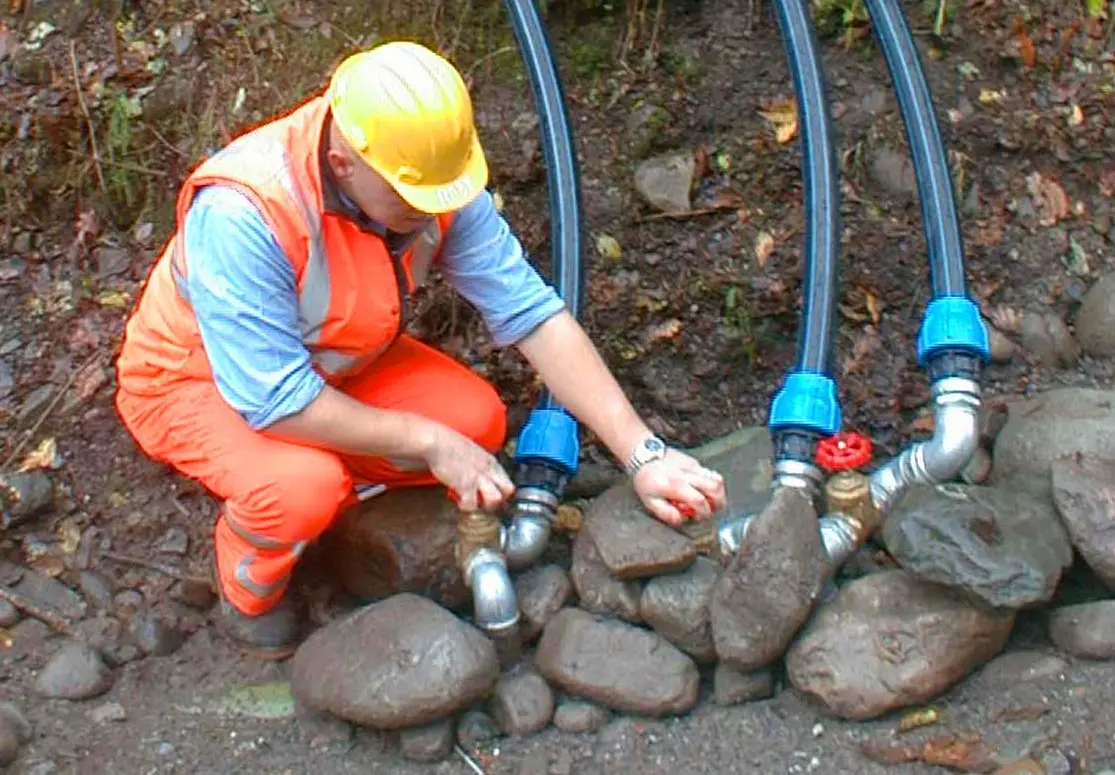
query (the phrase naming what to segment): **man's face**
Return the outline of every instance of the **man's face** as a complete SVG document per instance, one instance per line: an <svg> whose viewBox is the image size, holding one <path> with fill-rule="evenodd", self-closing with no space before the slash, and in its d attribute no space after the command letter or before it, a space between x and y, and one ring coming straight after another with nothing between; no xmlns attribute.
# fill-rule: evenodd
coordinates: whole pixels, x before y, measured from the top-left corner
<svg viewBox="0 0 1115 775"><path fill-rule="evenodd" d="M346 193L368 217L380 223L393 232L407 234L419 229L427 223L433 216L417 210L400 197L385 179L377 173L353 152L337 143L326 155L336 178Z"/></svg>

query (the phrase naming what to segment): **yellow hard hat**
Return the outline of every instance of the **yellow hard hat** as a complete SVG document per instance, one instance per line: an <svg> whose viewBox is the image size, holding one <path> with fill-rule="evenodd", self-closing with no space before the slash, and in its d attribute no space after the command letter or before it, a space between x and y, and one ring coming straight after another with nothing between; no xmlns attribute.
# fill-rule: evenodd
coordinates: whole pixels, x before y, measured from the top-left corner
<svg viewBox="0 0 1115 775"><path fill-rule="evenodd" d="M404 200L417 209L434 215L462 208L483 190L488 180L488 166L474 124L471 99L463 79L455 67L430 49L412 42L393 41L350 56L339 65L332 77L327 94L336 126L350 145L371 168L386 179Z"/></svg>

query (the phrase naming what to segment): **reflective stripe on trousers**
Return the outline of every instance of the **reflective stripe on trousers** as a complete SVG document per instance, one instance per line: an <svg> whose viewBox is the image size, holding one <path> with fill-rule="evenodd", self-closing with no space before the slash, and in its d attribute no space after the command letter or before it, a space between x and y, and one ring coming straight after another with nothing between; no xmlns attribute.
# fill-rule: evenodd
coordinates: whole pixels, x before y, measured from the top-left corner
<svg viewBox="0 0 1115 775"><path fill-rule="evenodd" d="M296 561L305 550L308 542L303 540L292 543L285 543L254 534L239 524L224 509L223 517L226 524L232 532L251 546L264 551L277 552L288 551ZM241 586L252 594L262 599L270 597L290 580L290 573L268 584L262 584L254 580L249 572L255 558L249 555L241 558L234 569L234 578Z"/></svg>

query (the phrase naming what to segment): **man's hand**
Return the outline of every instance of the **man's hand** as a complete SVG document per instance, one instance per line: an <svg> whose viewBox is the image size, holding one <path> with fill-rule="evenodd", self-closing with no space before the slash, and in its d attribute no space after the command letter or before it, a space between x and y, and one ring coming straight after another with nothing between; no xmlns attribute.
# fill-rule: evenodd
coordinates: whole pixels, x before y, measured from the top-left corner
<svg viewBox="0 0 1115 775"><path fill-rule="evenodd" d="M651 461L637 471L633 481L635 490L651 514L667 524L675 526L682 524L689 515L696 519L708 519L726 505L726 490L723 478L719 473L705 468L694 458L676 449L668 449L663 459Z"/></svg>
<svg viewBox="0 0 1115 775"><path fill-rule="evenodd" d="M432 474L455 495L459 506L463 511L495 510L514 493L515 488L509 476L493 455L467 437L445 426L437 424L432 426L431 441L423 457Z"/></svg>

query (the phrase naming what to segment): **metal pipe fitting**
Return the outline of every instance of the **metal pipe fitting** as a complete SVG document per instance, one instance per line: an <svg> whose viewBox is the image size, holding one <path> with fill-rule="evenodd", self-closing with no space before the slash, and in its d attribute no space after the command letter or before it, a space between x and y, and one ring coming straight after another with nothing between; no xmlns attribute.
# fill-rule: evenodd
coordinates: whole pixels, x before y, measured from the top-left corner
<svg viewBox="0 0 1115 775"><path fill-rule="evenodd" d="M500 542L508 567L514 570L521 570L534 564L541 556L549 541L558 503L557 497L546 489L535 487L521 487L515 494L511 522L502 529Z"/></svg>
<svg viewBox="0 0 1115 775"><path fill-rule="evenodd" d="M933 437L927 441L915 443L870 475L873 500L879 513L884 515L897 504L912 485L934 485L950 481L967 465L978 447L979 431L980 387L978 381L948 376L933 383L932 392L935 408L935 428Z"/></svg>
<svg viewBox="0 0 1115 775"><path fill-rule="evenodd" d="M491 636L496 637L506 634L514 629L519 619L519 608L516 593L504 559L499 552L501 541L501 522L495 515L478 512L461 513L458 523L457 562L466 584L472 590L474 618L478 626Z"/></svg>
<svg viewBox="0 0 1115 775"><path fill-rule="evenodd" d="M773 487L794 487L806 490L812 497L816 496L823 479L823 473L819 467L807 462L791 459L776 460L773 466Z"/></svg>

